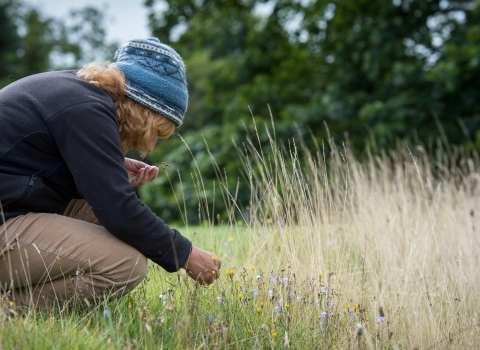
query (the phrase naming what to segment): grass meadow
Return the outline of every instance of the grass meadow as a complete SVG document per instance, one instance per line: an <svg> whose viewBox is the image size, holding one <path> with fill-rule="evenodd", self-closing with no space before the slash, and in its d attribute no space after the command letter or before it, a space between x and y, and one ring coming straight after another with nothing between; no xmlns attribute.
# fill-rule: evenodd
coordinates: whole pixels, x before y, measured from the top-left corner
<svg viewBox="0 0 480 350"><path fill-rule="evenodd" d="M245 186L249 188L251 199L248 208L236 207L236 190L220 184L228 209L218 217L211 210L212 203L202 196L203 182L198 185L200 215L206 220L198 226L186 225L179 229L198 246L216 253L222 261L221 277L211 286L197 286L183 272L170 274L152 264L147 279L134 291L121 299L73 308L33 311L21 315L1 314L0 347L6 349L474 349L480 348L480 237L480 176L476 154L449 147L440 147L429 152L420 146L410 151L405 145L387 154L381 152L365 156L360 162L347 146L320 145L314 150L307 150L302 143L278 147L272 139L268 150L257 146L255 138L238 147L238 156L242 158Z"/></svg>

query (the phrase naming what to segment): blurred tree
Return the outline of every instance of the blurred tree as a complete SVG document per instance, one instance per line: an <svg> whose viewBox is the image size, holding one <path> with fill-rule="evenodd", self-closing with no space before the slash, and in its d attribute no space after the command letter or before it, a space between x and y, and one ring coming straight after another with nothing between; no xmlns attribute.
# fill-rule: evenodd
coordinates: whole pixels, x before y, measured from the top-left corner
<svg viewBox="0 0 480 350"><path fill-rule="evenodd" d="M152 32L162 40L174 46L186 60L191 98L183 129L188 140L196 145L194 154L205 160L206 149L202 137L203 133L221 169L231 169L240 166L230 139L243 140L243 123L252 131L252 117L257 123L261 142L266 142L262 124L269 119L268 104L274 117L277 139L285 140L295 134L295 123L308 142L310 130L318 140L326 138L325 121L336 141L348 133L350 142L360 150L368 138L381 148L390 146L399 138L422 142L437 138L441 129L444 138L454 143L467 143L480 147L480 106L474 103L480 96L475 80L480 60L479 0L329 0L303 1L281 0L237 0L233 1L193 0L146 0ZM185 158L171 158L182 175L190 173L193 164ZM208 183L216 176L209 162L200 163L201 172ZM170 147L158 148L152 159L163 160L169 158ZM193 192L193 182L184 179L183 187ZM235 187L236 179L230 179L230 190ZM187 206L196 209L193 199ZM166 4L162 11L158 11L159 4ZM162 192L162 198L168 198L167 192Z"/></svg>
<svg viewBox="0 0 480 350"><path fill-rule="evenodd" d="M9 76L17 74L17 70L15 66L17 56L17 52L20 48L20 38L17 31L18 30L17 26L12 19L11 13L13 10L13 5L11 0L0 0L0 87L8 84Z"/></svg>
<svg viewBox="0 0 480 350"><path fill-rule="evenodd" d="M18 0L0 0L0 39L2 44L0 48L0 63L5 62L0 69L0 88L10 82L25 76L50 70L61 69L72 69L92 60L109 60L113 58L115 49L119 46L115 43L106 43L105 32L103 25L103 15L97 8L89 7L72 11L67 19L57 19L46 17L37 8L28 6Z"/></svg>
<svg viewBox="0 0 480 350"><path fill-rule="evenodd" d="M22 14L18 19L20 27L25 34L21 36L21 43L20 56L18 60L19 72L18 78L41 72L48 71L50 67L50 54L56 47L58 41L55 35L55 26L56 22L51 18L43 19L38 10L34 9L29 9Z"/></svg>
<svg viewBox="0 0 480 350"><path fill-rule="evenodd" d="M438 115L443 123L448 123L450 116L441 113L440 108L442 101L432 97L434 86L426 76L435 65L445 59L443 54L444 42L448 41L454 28L463 26L461 15L471 9L471 1L420 1L400 0L391 2L362 0L353 2L345 0L310 2L306 8L299 34L305 33L310 47L309 54L319 63L311 102L296 111L307 120L310 126L315 130L315 120L327 121L333 134L337 135L343 130L349 133L353 141L359 145L370 132L380 146L389 146L395 138L406 139L416 133L421 140L438 136L438 130L434 115ZM457 135L461 134L460 128L449 124L449 133ZM312 28L304 33L303 28Z"/></svg>
<svg viewBox="0 0 480 350"><path fill-rule="evenodd" d="M476 0L473 4L463 4L470 5L469 10L455 13L460 23L449 29L451 36L439 48L441 55L439 59L426 74L426 79L432 86L430 99L437 101L436 111L442 123L449 141L455 144L465 143L469 147L480 149L480 113L478 79L480 72L480 1ZM460 126L462 133L452 133L451 130L458 130Z"/></svg>
<svg viewBox="0 0 480 350"><path fill-rule="evenodd" d="M83 8L71 10L69 17L66 22L62 23L59 30L60 34L59 39L58 49L62 54L73 53L75 57L75 65L79 66L85 63L93 61L112 61L115 53L120 44L116 42L107 42L105 26L105 14L95 7L87 6Z"/></svg>

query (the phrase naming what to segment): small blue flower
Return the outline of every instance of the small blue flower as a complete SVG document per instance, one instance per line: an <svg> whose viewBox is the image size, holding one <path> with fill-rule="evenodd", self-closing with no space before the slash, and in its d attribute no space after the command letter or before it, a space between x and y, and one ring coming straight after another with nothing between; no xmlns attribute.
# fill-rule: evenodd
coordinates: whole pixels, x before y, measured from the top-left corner
<svg viewBox="0 0 480 350"><path fill-rule="evenodd" d="M297 297L296 300L298 302L302 301L301 300L301 297Z"/></svg>
<svg viewBox="0 0 480 350"><path fill-rule="evenodd" d="M274 295L274 292L271 290L268 291L268 296L271 297L275 296Z"/></svg>
<svg viewBox="0 0 480 350"><path fill-rule="evenodd" d="M159 297L160 300L162 300L166 297L165 296L164 294L160 294Z"/></svg>
<svg viewBox="0 0 480 350"><path fill-rule="evenodd" d="M224 242L223 245L226 249L228 246L228 242Z"/></svg>
<svg viewBox="0 0 480 350"><path fill-rule="evenodd" d="M258 295L258 291L259 290L255 289L253 290L252 291L253 295L256 296Z"/></svg>
<svg viewBox="0 0 480 350"><path fill-rule="evenodd" d="M219 297L217 297L217 301L220 303L222 303L223 299L221 296Z"/></svg>
<svg viewBox="0 0 480 350"><path fill-rule="evenodd" d="M321 290L322 293L326 293L328 291L328 287L322 287Z"/></svg>
<svg viewBox="0 0 480 350"><path fill-rule="evenodd" d="M275 276L271 275L269 279L271 280L269 281L274 281L275 280Z"/></svg>
<svg viewBox="0 0 480 350"><path fill-rule="evenodd" d="M274 312L276 313L280 312L280 308L281 307L277 306L274 308Z"/></svg>
<svg viewBox="0 0 480 350"><path fill-rule="evenodd" d="M104 310L103 313L104 318L108 318L109 316L109 312L106 310Z"/></svg>
<svg viewBox="0 0 480 350"><path fill-rule="evenodd" d="M296 295L292 292L291 291L288 295L289 300L290 299L293 299L295 296Z"/></svg>
<svg viewBox="0 0 480 350"><path fill-rule="evenodd" d="M261 275L258 275L257 274L256 279L257 282L261 280Z"/></svg>
<svg viewBox="0 0 480 350"><path fill-rule="evenodd" d="M320 322L319 325L320 328L323 328L324 326L324 322Z"/></svg>
<svg viewBox="0 0 480 350"><path fill-rule="evenodd" d="M282 306L284 302L283 299L279 299L281 300L278 300L278 305L281 306Z"/></svg>
<svg viewBox="0 0 480 350"><path fill-rule="evenodd" d="M213 322L214 318L214 316L210 315L209 317L208 315L208 320L211 322Z"/></svg>
<svg viewBox="0 0 480 350"><path fill-rule="evenodd" d="M316 300L315 303L318 307L320 305L320 301L318 300Z"/></svg>
<svg viewBox="0 0 480 350"><path fill-rule="evenodd" d="M321 318L326 318L327 316L327 312L323 311L320 315Z"/></svg>
<svg viewBox="0 0 480 350"><path fill-rule="evenodd" d="M377 323L382 323L386 321L386 318L381 316L379 317L377 317L376 320Z"/></svg>

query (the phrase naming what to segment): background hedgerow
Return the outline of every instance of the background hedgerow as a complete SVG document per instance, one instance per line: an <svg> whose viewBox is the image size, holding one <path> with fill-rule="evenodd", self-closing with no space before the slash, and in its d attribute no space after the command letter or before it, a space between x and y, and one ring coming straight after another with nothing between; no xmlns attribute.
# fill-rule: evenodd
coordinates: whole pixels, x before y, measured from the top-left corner
<svg viewBox="0 0 480 350"><path fill-rule="evenodd" d="M235 200L239 187L229 188L225 173L219 177L216 189L222 193L227 209L225 213L216 213L206 194L209 184L204 184L198 171L192 169L192 177L196 178L200 225L192 226L187 221L181 231L197 245L215 252L223 263L220 278L211 286L197 286L183 272L168 274L157 266L151 266L146 281L126 297L113 301L38 312L32 310L17 315L15 305L4 305L0 330L1 348L149 349L153 348L204 349L282 348L303 349L356 348L360 349L405 348L429 348L474 349L480 342L480 328L478 310L480 291L478 220L480 207L478 162L475 154L469 155L460 149L452 149L448 158L440 148L433 157L419 147L413 151L401 146L392 153L371 154L360 161L347 146L339 148L332 142L312 151L293 141L280 148L271 137L271 150L260 149L251 138L236 149L244 167L240 180L250 193L249 207L239 207ZM184 194L176 193L179 210L183 208Z"/></svg>

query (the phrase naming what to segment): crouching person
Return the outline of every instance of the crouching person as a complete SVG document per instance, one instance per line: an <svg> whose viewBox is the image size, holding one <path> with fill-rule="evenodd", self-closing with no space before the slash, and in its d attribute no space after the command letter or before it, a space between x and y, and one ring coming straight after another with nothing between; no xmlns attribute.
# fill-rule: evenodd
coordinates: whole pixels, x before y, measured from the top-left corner
<svg viewBox="0 0 480 350"><path fill-rule="evenodd" d="M21 79L0 90L0 201L2 212L0 219L0 292L18 306L43 307L72 301L121 296L133 290L147 274L147 258L171 273L185 268L189 276L201 283L212 283L217 276L222 263L211 259L212 254L194 246L175 229L169 227L138 199L132 188L154 180L158 174L158 168L123 156L126 150L135 149L144 154L152 150L159 139L169 138L182 123L187 108L188 94L183 61L175 51L155 38L131 40L118 49L115 63L91 63L76 71L46 72Z"/></svg>

